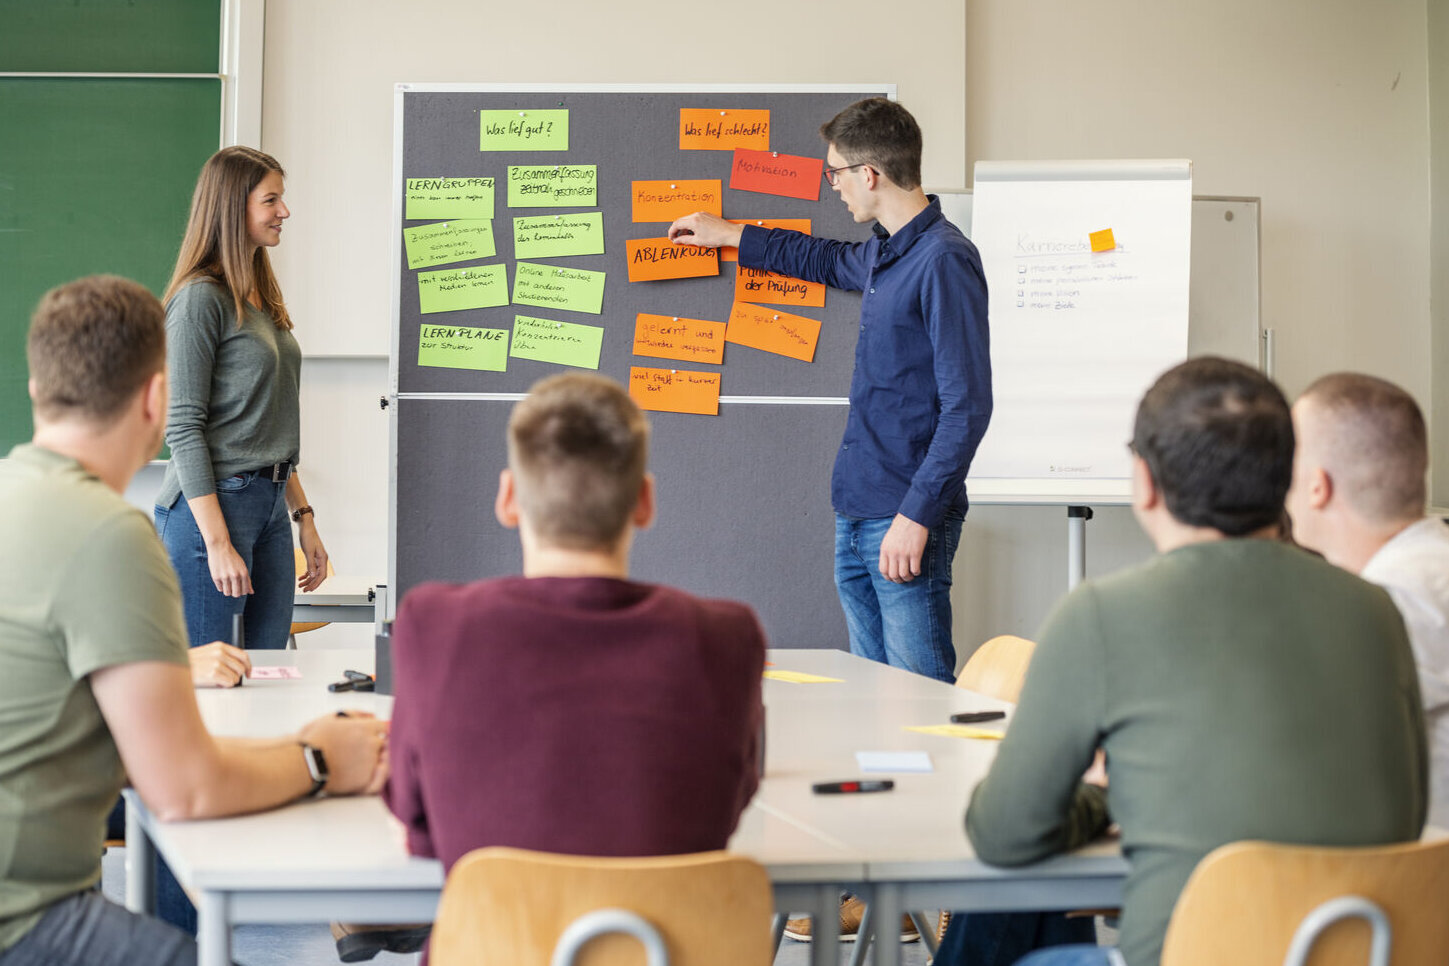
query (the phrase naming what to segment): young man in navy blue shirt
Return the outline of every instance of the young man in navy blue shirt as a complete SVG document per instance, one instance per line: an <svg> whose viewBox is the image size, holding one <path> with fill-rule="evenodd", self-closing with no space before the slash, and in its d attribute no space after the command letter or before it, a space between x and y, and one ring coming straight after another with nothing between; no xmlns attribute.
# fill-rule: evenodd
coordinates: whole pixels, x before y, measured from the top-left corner
<svg viewBox="0 0 1449 966"><path fill-rule="evenodd" d="M824 176L859 223L873 223L873 236L862 244L823 239L792 231L733 225L704 212L679 218L668 231L673 242L707 247L738 246L740 264L863 293L847 428L833 468L832 501L836 514L836 582L855 654L945 681L955 680L950 604L951 568L967 506L964 479L992 412L986 285L976 247L941 214L939 201L921 190L921 131L910 113L892 100L873 98L852 104L820 129L828 145Z"/></svg>

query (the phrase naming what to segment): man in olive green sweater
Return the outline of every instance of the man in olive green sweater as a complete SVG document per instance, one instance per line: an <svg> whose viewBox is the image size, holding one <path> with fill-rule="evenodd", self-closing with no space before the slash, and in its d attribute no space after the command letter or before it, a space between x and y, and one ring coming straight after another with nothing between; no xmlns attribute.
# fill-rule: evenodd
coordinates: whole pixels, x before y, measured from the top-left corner
<svg viewBox="0 0 1449 966"><path fill-rule="evenodd" d="M1045 624L1016 713L988 777L976 788L966 818L967 833L983 861L1020 865L1080 846L1116 820L1130 869L1125 888L1119 950L1069 946L1039 951L1021 963L1156 965L1175 900L1199 859L1221 844L1247 839L1322 845L1367 845L1415 839L1424 823L1427 794L1426 739L1413 658L1400 616L1386 592L1277 539L1292 466L1293 436L1288 406L1279 390L1257 371L1225 360L1203 358L1180 365L1157 380L1138 408L1133 443L1133 510L1159 554L1141 566L1081 586L1059 605ZM1079 781L1098 748L1104 751L1111 790Z"/></svg>

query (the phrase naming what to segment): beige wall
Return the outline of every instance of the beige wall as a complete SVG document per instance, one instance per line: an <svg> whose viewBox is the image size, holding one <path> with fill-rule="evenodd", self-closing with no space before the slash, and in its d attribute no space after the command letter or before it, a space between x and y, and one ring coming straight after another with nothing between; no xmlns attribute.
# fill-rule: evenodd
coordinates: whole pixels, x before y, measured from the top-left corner
<svg viewBox="0 0 1449 966"><path fill-rule="evenodd" d="M1430 425L1439 429L1431 434L1431 464L1439 470L1431 474L1431 503L1449 516L1449 0L1429 0L1428 37L1430 99L1432 235L1430 244L1432 381L1437 390L1431 399Z"/></svg>

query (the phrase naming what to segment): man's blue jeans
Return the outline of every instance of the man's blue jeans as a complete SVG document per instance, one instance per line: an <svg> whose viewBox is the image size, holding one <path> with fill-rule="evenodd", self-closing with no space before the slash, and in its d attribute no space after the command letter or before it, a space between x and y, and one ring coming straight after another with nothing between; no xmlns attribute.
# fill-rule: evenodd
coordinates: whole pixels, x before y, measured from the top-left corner
<svg viewBox="0 0 1449 966"><path fill-rule="evenodd" d="M1018 966L1125 966L1125 962L1116 947L1100 947L1093 945L1067 945L1037 951L1019 961Z"/></svg>
<svg viewBox="0 0 1449 966"><path fill-rule="evenodd" d="M290 632L296 569L291 527L284 496L285 485L249 472L216 481L216 493L232 544L248 568L254 593L240 598L227 597L217 590L211 577L206 546L186 499L180 496L171 507L154 507L155 523L180 581L189 640L192 647L218 640L231 642L233 614L244 613L245 646L249 649L280 649L286 646Z"/></svg>
<svg viewBox="0 0 1449 966"><path fill-rule="evenodd" d="M879 569L880 545L894 518L855 518L836 513L835 582L846 619L852 654L947 682L955 680L955 652L951 634L951 606L952 562L959 543L965 513L952 509L938 526L930 529L919 576L906 583L894 583L884 578Z"/></svg>

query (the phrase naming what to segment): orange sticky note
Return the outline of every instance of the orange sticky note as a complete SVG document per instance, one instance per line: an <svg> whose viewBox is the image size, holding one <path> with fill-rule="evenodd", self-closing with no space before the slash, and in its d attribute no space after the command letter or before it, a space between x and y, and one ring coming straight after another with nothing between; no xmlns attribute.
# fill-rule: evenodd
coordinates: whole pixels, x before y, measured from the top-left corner
<svg viewBox="0 0 1449 966"><path fill-rule="evenodd" d="M629 282L712 276L719 275L719 265L716 250L685 244L675 244L666 237L630 240L625 243Z"/></svg>
<svg viewBox="0 0 1449 966"><path fill-rule="evenodd" d="M813 201L818 201L822 182L823 163L821 159L781 154L777 152L736 149L734 155L729 186L733 189L752 191Z"/></svg>
<svg viewBox="0 0 1449 966"><path fill-rule="evenodd" d="M818 339L821 323L817 320L736 301L733 307L725 337L726 341L793 358L812 363Z"/></svg>
<svg viewBox="0 0 1449 966"><path fill-rule="evenodd" d="M650 411L713 415L718 415L720 388L720 374L716 372L630 367L629 394L641 408Z"/></svg>
<svg viewBox="0 0 1449 966"><path fill-rule="evenodd" d="M1088 233L1092 252L1103 252L1115 249L1116 245L1112 229L1108 228Z"/></svg>
<svg viewBox="0 0 1449 966"><path fill-rule="evenodd" d="M681 108L679 123L679 150L727 150L739 148L758 150L769 150L770 110L706 109Z"/></svg>
<svg viewBox="0 0 1449 966"><path fill-rule="evenodd" d="M636 327L633 346L634 354L718 365L723 363L724 341L726 326L724 322L639 313L636 317Z"/></svg>
<svg viewBox="0 0 1449 966"><path fill-rule="evenodd" d="M738 266L734 299L739 302L746 302L816 307L824 307L826 286L760 269Z"/></svg>
<svg viewBox="0 0 1449 966"><path fill-rule="evenodd" d="M679 217L699 211L705 211L717 216L721 215L722 186L720 180L652 180L654 181L632 181L632 222L671 222Z"/></svg>
<svg viewBox="0 0 1449 966"><path fill-rule="evenodd" d="M732 224L745 225L752 225L763 228L778 228L799 231L805 234L811 234L811 219L728 219ZM721 261L738 261L738 250L735 246L719 248Z"/></svg>

